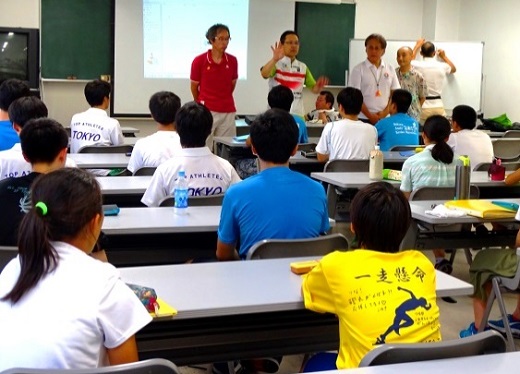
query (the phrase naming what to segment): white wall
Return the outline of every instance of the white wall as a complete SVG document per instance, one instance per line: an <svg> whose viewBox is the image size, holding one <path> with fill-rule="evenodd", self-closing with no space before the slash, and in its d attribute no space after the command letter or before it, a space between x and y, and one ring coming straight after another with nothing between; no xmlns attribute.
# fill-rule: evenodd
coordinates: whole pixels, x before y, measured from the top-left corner
<svg viewBox="0 0 520 374"><path fill-rule="evenodd" d="M485 41L483 110L486 117L491 117L506 112L513 121L520 121L520 107L517 103L520 93L520 70L517 65L520 60L520 50L517 39L520 34L520 24L517 19L518 0L364 0L357 0L355 38L364 38L372 32L379 32L389 39L414 39L421 36L431 39L451 41ZM44 99L50 110L50 115L66 125L72 114L85 108L82 83L44 83ZM1 0L3 5L0 14L0 26L39 27L40 0ZM316 96L306 91L305 102L306 108L312 109ZM122 124L130 125L143 121L126 121ZM142 129L148 133L154 129ZM334 94L340 90L334 89Z"/></svg>
<svg viewBox="0 0 520 374"><path fill-rule="evenodd" d="M518 14L519 4L518 0L461 0L461 7L459 36L461 40L481 40L485 42L484 53L484 85L483 105L485 117L494 117L506 112L511 120L520 122L520 69L518 65L520 58L520 51L518 39L520 32L520 24L518 20Z"/></svg>

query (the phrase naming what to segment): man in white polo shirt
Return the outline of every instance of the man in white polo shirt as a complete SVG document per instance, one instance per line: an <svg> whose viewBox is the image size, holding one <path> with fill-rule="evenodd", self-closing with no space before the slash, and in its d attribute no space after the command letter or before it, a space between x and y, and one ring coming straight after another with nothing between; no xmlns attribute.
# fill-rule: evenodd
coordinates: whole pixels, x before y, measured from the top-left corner
<svg viewBox="0 0 520 374"><path fill-rule="evenodd" d="M181 102L179 97L172 92L166 91L160 91L151 96L149 103L149 107L151 114L157 125L157 132L151 135L137 141L134 147L128 164L127 169L133 173L140 168L145 167L156 167L165 161L169 159L181 149L180 139L176 131L175 122L175 116L180 107Z"/></svg>
<svg viewBox="0 0 520 374"><path fill-rule="evenodd" d="M122 131L119 122L115 119L109 117L106 111L109 108L111 87L109 83L101 80L95 80L90 82L85 86L84 93L87 101L92 108L77 114L72 117L71 124L71 132L70 153L78 153L82 147L93 145L121 145L124 141Z"/></svg>
<svg viewBox="0 0 520 374"><path fill-rule="evenodd" d="M428 117L435 114L446 115L442 98L442 93L446 80L446 75L456 73L456 67L446 55L444 50L440 49L436 51L434 44L424 39L419 39L416 44L413 50L413 58L415 59L416 55L419 50L423 60L412 60L411 65L422 74L426 82L427 88L427 94L426 99L422 106L420 122L422 125ZM435 59L436 54L442 61Z"/></svg>
<svg viewBox="0 0 520 374"><path fill-rule="evenodd" d="M224 194L230 185L241 180L232 165L227 161L211 153L210 149L206 145L206 139L211 131L213 120L211 113L204 105L194 102L189 102L182 106L175 117L177 132L180 138L182 149L171 158L159 166L155 172L150 183L141 200L144 204L151 207L158 206L165 197L171 196L174 185L180 170L185 171L188 182L188 196L207 196Z"/></svg>
<svg viewBox="0 0 520 374"><path fill-rule="evenodd" d="M375 125L381 118L385 118L388 114L388 107L389 99L393 90L401 88L395 71L394 67L382 60L387 44L386 40L381 34L371 34L365 40L365 44L367 59L354 67L351 72L348 84L349 87L353 87L361 90L363 97L363 105L359 116L360 120Z"/></svg>

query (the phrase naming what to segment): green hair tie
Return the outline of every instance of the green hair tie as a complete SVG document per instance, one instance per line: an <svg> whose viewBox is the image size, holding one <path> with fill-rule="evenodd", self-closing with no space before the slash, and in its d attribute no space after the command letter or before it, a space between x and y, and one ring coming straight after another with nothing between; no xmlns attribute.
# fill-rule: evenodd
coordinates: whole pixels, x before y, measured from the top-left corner
<svg viewBox="0 0 520 374"><path fill-rule="evenodd" d="M41 214L42 216L46 216L48 212L48 209L45 203L41 201L40 201L35 204L35 208L39 208L41 210Z"/></svg>

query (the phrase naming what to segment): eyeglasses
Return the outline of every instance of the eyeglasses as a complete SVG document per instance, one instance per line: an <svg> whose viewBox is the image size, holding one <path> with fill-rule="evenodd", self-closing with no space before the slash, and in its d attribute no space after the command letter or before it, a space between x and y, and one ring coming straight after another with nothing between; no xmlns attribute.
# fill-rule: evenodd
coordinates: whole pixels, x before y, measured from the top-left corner
<svg viewBox="0 0 520 374"><path fill-rule="evenodd" d="M219 41L223 42L222 41L228 42L231 41L231 37L215 37L214 40Z"/></svg>
<svg viewBox="0 0 520 374"><path fill-rule="evenodd" d="M300 44L299 41L287 41L282 44L293 45L299 46L298 45Z"/></svg>

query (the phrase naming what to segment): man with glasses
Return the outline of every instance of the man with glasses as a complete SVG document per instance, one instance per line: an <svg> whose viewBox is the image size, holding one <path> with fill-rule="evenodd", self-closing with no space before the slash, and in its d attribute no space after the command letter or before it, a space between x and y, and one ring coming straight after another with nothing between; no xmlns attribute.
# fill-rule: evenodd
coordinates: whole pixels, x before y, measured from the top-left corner
<svg viewBox="0 0 520 374"><path fill-rule="evenodd" d="M211 47L208 51L196 57L192 62L190 78L191 82L191 90L194 100L202 104L210 110L213 117L213 125L212 130L206 141L206 145L212 150L213 136L235 136L236 132L235 119L236 109L233 97L233 92L235 88L238 75L238 63L236 57L225 52L231 39L228 26L221 24L215 24L209 28L206 34L206 38Z"/></svg>
<svg viewBox="0 0 520 374"><path fill-rule="evenodd" d="M303 117L305 113L303 103L302 93L304 85L312 90L313 93L318 94L324 86L328 84L328 78L321 76L316 81L306 64L296 59L299 49L299 38L297 33L289 30L281 34L280 41L275 43L271 48L273 55L271 59L261 67L261 74L264 79L269 79L269 89L281 84L291 89L294 95L294 99L290 112L299 115Z"/></svg>

